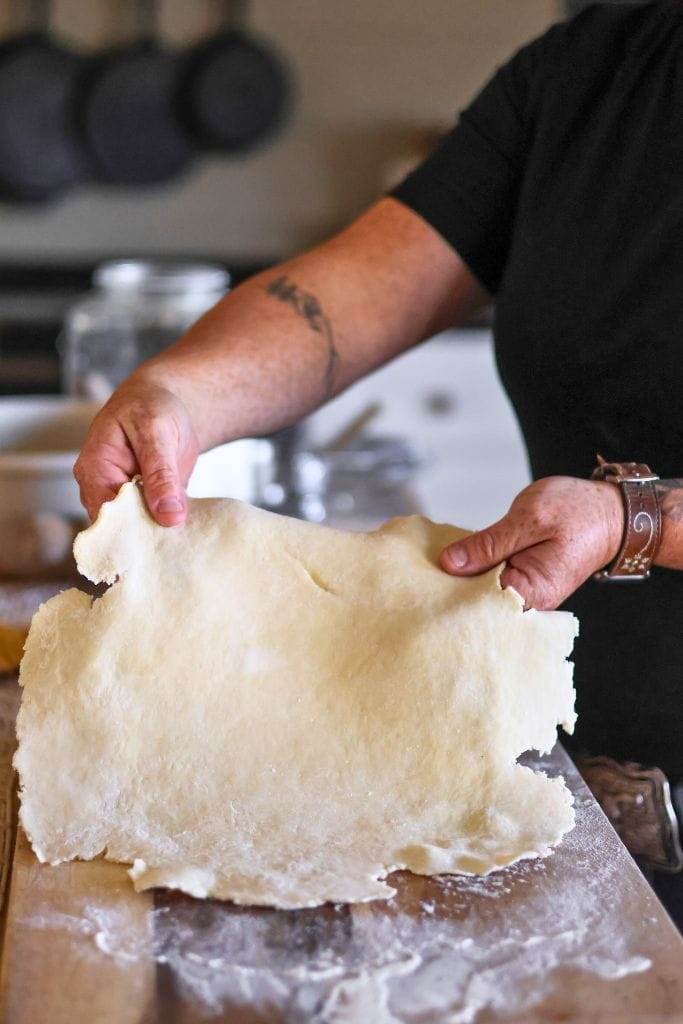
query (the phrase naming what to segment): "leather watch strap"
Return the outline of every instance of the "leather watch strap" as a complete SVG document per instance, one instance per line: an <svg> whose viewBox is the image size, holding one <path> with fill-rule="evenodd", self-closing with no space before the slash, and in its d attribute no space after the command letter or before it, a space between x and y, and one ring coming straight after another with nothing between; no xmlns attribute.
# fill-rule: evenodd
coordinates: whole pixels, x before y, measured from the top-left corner
<svg viewBox="0 0 683 1024"><path fill-rule="evenodd" d="M592 474L592 479L607 481L619 486L624 501L625 521L622 543L616 559L611 566L595 574L597 580L642 580L647 579L661 542L661 511L654 484L659 478L646 464L630 463L607 463L598 455L598 465Z"/></svg>

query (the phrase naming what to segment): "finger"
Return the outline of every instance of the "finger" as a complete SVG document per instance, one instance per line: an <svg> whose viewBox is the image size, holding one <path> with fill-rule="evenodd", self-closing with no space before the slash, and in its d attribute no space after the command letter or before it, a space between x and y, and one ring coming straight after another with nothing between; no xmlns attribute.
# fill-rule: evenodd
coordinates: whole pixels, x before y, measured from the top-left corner
<svg viewBox="0 0 683 1024"><path fill-rule="evenodd" d="M103 503L113 500L122 484L129 480L132 473L128 473L125 468L111 464L93 455L87 454L82 454L74 465L73 474L79 486L80 500L86 510L91 521L95 520Z"/></svg>
<svg viewBox="0 0 683 1024"><path fill-rule="evenodd" d="M86 491L81 485L80 490L80 499L91 521L95 521L102 505L105 503L114 499L118 491L120 485L113 485L107 481L95 480L89 482ZM121 484L126 482L126 478L122 478Z"/></svg>
<svg viewBox="0 0 683 1024"><path fill-rule="evenodd" d="M537 518L511 511L506 516L486 529L476 532L461 540L450 545L443 550L440 560L441 567L447 572L454 575L475 575L490 569L511 557L514 553L542 540L550 532Z"/></svg>
<svg viewBox="0 0 683 1024"><path fill-rule="evenodd" d="M96 517L102 504L114 498L120 486L131 478L138 470L137 462L124 432L116 420L109 418L101 411L91 425L85 442L73 469L73 473L79 485L81 501L93 521Z"/></svg>
<svg viewBox="0 0 683 1024"><path fill-rule="evenodd" d="M156 521L165 526L175 526L184 522L187 512L187 502L179 471L177 446L165 438L153 435L140 446L136 452L142 477L145 500L151 514Z"/></svg>
<svg viewBox="0 0 683 1024"><path fill-rule="evenodd" d="M565 598L569 596L580 582L561 557L558 544L552 541L546 541L526 549L512 556L508 564L501 575L501 586L514 588L524 600L525 608L534 608L540 610L548 610L557 608Z"/></svg>

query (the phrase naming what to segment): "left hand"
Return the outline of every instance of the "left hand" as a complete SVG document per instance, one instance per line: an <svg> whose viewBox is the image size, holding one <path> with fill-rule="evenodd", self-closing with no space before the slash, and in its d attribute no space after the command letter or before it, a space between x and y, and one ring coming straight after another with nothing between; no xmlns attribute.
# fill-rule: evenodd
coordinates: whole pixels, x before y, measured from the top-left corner
<svg viewBox="0 0 683 1024"><path fill-rule="evenodd" d="M615 558L621 543L624 526L624 511L620 490L611 483L557 476L540 479L524 489L514 500L508 513L493 525L445 548L441 556L441 566L448 573L459 576L477 575L503 562L508 562L501 576L502 587L511 586L523 597L526 607L554 609L595 572Z"/></svg>

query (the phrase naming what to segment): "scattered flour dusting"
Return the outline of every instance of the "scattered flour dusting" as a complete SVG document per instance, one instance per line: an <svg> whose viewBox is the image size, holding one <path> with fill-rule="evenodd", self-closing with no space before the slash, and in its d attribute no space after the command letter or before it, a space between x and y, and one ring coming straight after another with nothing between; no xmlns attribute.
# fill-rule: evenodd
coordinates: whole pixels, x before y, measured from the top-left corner
<svg viewBox="0 0 683 1024"><path fill-rule="evenodd" d="M246 909L159 892L146 916L112 906L74 905L72 914L54 914L48 906L20 923L27 927L69 932L84 958L111 956L123 964L145 959L172 973L175 990L209 1020L246 1006L288 1024L472 1024L486 1011L487 1020L523 1015L554 991L559 971L585 972L609 982L650 969L643 938L656 924L646 916L637 930L625 929L618 902L634 899L629 887L639 884L633 870L623 871L628 857L606 827L593 801L579 794L577 801L578 825L550 859L524 861L486 878L398 876L398 894L388 902L351 907L334 906L291 912Z"/></svg>

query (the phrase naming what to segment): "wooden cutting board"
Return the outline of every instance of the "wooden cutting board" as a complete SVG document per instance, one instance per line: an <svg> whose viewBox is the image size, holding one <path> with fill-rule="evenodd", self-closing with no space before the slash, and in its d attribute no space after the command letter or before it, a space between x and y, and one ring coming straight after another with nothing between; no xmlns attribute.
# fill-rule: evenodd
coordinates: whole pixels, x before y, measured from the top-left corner
<svg viewBox="0 0 683 1024"><path fill-rule="evenodd" d="M136 895L122 866L100 861L40 866L16 822L15 778L11 765L19 690L15 679L0 676L0 904L2 908L2 947L0 951L0 1020L5 1024L199 1024L410 1024L476 1020L476 1024L587 1024L683 1024L683 942L562 749L534 764L551 775L561 771L575 796L578 825L549 860L524 862L485 878L422 878L405 874L393 877L399 893L391 902L286 912L240 907L161 891ZM22 630L38 604L60 587L0 584L0 620ZM16 655L17 638L13 636L8 653Z"/></svg>
<svg viewBox="0 0 683 1024"><path fill-rule="evenodd" d="M15 775L10 762L16 745L14 725L19 703L19 688L14 679L0 680L0 897L3 907L2 961L0 967L0 1021L18 1024L62 1024L91 1021L95 1024L140 1024L144 1019L143 1006L154 1005L155 963L143 960L131 963L120 957L96 956L96 969L74 956L77 945L86 939L97 952L97 925L115 921L131 935L147 926L146 913L153 897L135 895L123 867L103 861L61 865L55 868L39 864L16 820Z"/></svg>
<svg viewBox="0 0 683 1024"><path fill-rule="evenodd" d="M404 874L394 877L399 893L392 902L285 912L194 900L176 893L135 894L123 867L99 861L51 866L39 865L20 829L17 835L8 902L0 982L0 1019L7 1024L205 1024L221 1020L236 1024L400 1024L422 1018L433 1024L476 1019L478 1024L545 1024L549 1022L612 1024L679 1024L683 1019L683 944L594 802L582 797L583 832L549 861L524 863L484 879L429 879Z"/></svg>
<svg viewBox="0 0 683 1024"><path fill-rule="evenodd" d="M0 891L5 884L3 945L0 967L0 1020L5 1024L216 1024L401 1024L427 1019L432 1024L476 1019L477 1024L586 1024L681 1024L683 1020L683 942L561 748L536 765L551 774L561 771L575 795L578 824L553 856L544 861L526 861L485 878L424 878L403 873L393 877L398 896L388 902L287 911L237 907L163 891L135 894L124 867L100 860L51 866L39 864L17 822L11 762L19 687L7 680L0 683Z"/></svg>
<svg viewBox="0 0 683 1024"><path fill-rule="evenodd" d="M137 1024L147 1019L154 1020L156 966L152 960L106 954L107 935L114 929L126 934L129 944L144 947L152 895L136 895L122 866L101 860L52 866L39 864L21 828L17 829L11 883L7 907L7 923L0 976L0 1019L7 1024L73 1024L86 1021L95 1024ZM92 955L88 955L87 945L92 945Z"/></svg>

